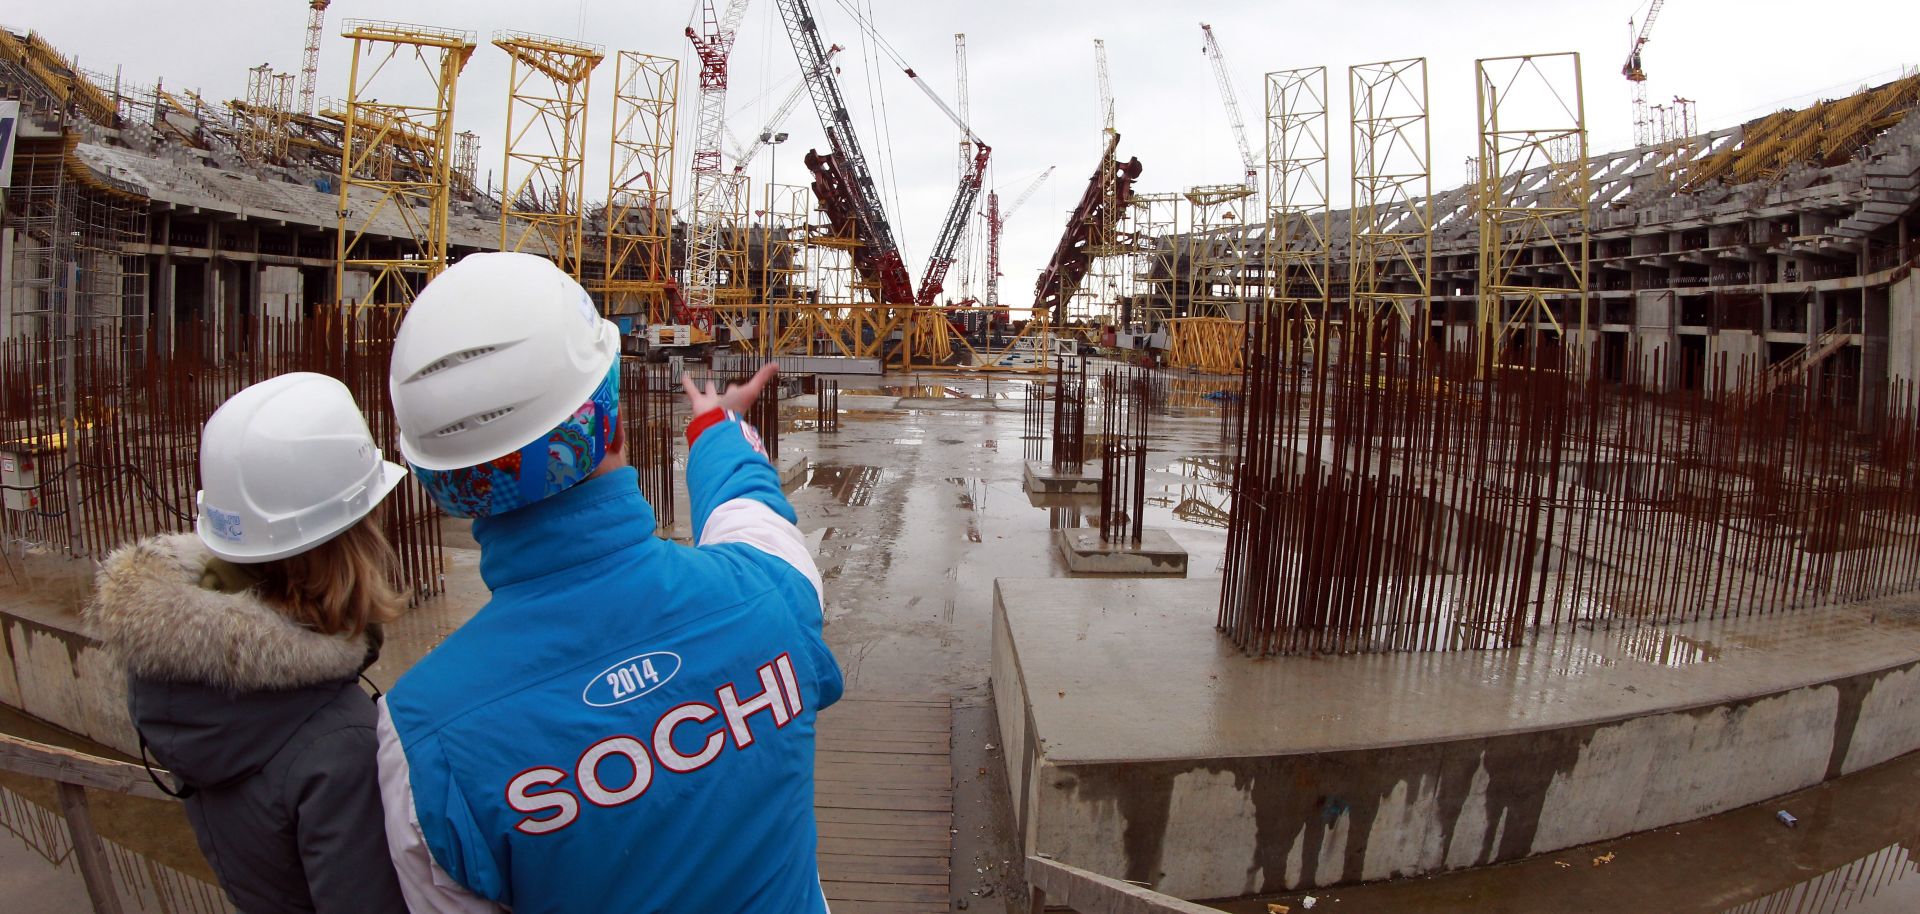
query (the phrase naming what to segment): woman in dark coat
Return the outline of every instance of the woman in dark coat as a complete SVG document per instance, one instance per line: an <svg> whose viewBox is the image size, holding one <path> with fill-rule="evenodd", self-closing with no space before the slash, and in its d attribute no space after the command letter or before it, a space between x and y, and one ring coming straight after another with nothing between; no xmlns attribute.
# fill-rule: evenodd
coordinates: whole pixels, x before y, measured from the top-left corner
<svg viewBox="0 0 1920 914"><path fill-rule="evenodd" d="M246 914L406 911L387 853L377 779L374 703L358 680L378 654L380 622L391 619L402 603L389 582L393 559L376 508L403 475L375 449L346 387L324 376L295 373L238 393L209 420L203 445L197 533L156 537L118 550L104 562L85 618L127 673L130 716L143 741L181 796L198 843L235 907Z"/></svg>

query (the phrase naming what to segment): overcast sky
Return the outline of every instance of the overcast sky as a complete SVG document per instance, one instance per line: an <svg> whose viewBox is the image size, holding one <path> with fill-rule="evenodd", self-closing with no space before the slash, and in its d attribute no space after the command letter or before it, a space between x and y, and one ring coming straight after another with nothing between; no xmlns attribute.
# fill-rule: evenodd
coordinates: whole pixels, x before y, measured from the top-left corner
<svg viewBox="0 0 1920 914"><path fill-rule="evenodd" d="M1022 305L1095 165L1101 140L1092 39L1106 39L1123 155L1142 160L1141 191L1156 192L1238 180L1242 167L1201 41L1200 20L1213 24L1231 68L1256 156L1261 148L1264 71L1321 65L1331 67L1335 195L1344 198L1348 66L1424 55L1429 61L1434 189L1462 184L1465 158L1474 151L1473 64L1477 57L1568 51L1582 52L1588 129L1594 151L1624 148L1632 138L1628 85L1619 74L1640 0L1400 0L1193 2L1114 0L971 0L943 3L897 0L812 0L824 37L845 46L840 79L868 157L888 191L887 207L917 280L957 181L957 130L865 36L848 9L869 9L877 31L951 102L954 94L953 33L967 33L973 125L994 151L990 180L1007 202L1049 164L1059 169L1007 226L1003 247L1002 301ZM1672 0L1665 5L1644 58L1652 99L1696 98L1702 126L1711 129L1895 77L1920 60L1920 3L1906 0ZM122 73L127 84L201 89L210 100L243 96L247 68L267 61L283 72L299 70L306 0L193 0L160 7L148 0L70 0L9 5L0 20L11 28L37 30L89 70ZM471 30L482 43L460 81L456 121L481 136L481 172L500 172L508 65L504 52L485 44L496 29L529 31L666 56L691 58L683 30L697 4L682 0L333 0L323 47L318 95L345 97L350 43L338 36L343 18L379 18ZM741 140L752 138L797 78L797 65L774 0L750 0L733 56L730 125ZM777 163L781 183L801 183L801 153L824 142L815 114L805 99L783 127L793 135L777 157L763 152L754 164L755 196ZM605 197L612 60L593 80L587 196ZM697 64L683 65L679 196L685 193Z"/></svg>

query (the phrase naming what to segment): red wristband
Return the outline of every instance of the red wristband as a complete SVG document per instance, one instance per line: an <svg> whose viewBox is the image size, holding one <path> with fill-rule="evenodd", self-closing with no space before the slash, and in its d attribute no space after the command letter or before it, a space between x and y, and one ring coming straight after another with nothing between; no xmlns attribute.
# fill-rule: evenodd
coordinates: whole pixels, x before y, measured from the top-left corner
<svg viewBox="0 0 1920 914"><path fill-rule="evenodd" d="M690 448L697 438L708 429L730 419L738 418L732 413L724 409L716 408L707 411L693 418L686 429L686 437L687 442Z"/></svg>

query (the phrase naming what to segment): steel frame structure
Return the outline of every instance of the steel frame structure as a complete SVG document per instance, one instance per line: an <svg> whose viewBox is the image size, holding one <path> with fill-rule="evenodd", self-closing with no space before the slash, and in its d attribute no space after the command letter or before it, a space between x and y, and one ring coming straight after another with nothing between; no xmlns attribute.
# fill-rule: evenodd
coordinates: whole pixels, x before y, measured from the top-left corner
<svg viewBox="0 0 1920 914"><path fill-rule="evenodd" d="M501 250L541 253L577 280L581 277L584 229L585 148L591 73L605 57L605 48L526 32L498 31L491 42L507 53L511 61L503 158L500 233Z"/></svg>
<svg viewBox="0 0 1920 914"><path fill-rule="evenodd" d="M1476 99L1480 129L1478 204L1480 300L1477 322L1483 357L1497 363L1506 360L1509 348L1523 333L1529 345L1547 331L1578 354L1590 344L1589 299L1589 182L1580 53L1566 52L1476 60ZM1522 175L1532 169L1542 169L1551 187L1523 187ZM1522 265L1522 257L1537 249L1551 256Z"/></svg>
<svg viewBox="0 0 1920 914"><path fill-rule="evenodd" d="M1266 73L1266 169L1267 230L1264 241L1264 304L1305 321L1310 335L1330 315L1332 265L1328 88L1328 68L1321 66Z"/></svg>
<svg viewBox="0 0 1920 914"><path fill-rule="evenodd" d="M1184 312L1185 297L1180 284L1184 247L1181 243L1183 198L1177 193L1138 194L1131 202L1130 219L1134 228L1136 304L1126 323L1149 328L1163 324Z"/></svg>
<svg viewBox="0 0 1920 914"><path fill-rule="evenodd" d="M672 199L680 63L677 59L622 50L616 54L605 225L605 275L599 286L605 314L642 316L650 324L671 320L673 206Z"/></svg>
<svg viewBox="0 0 1920 914"><path fill-rule="evenodd" d="M1399 318L1405 330L1417 327L1423 335L1431 322L1433 217L1427 62L1424 57L1356 65L1349 69L1351 121L1351 207L1349 217L1350 290L1348 319L1374 326L1390 314Z"/></svg>
<svg viewBox="0 0 1920 914"><path fill-rule="evenodd" d="M382 21L346 20L342 34L354 43L343 130L334 287L336 296L342 295L348 270L368 270L373 278L361 305L406 307L419 289L446 268L448 206L450 201L454 111L458 77L477 46L472 32ZM425 138L424 173L381 176L376 169L394 139L410 134ZM394 90L405 98L407 85L387 85L403 75L388 72L388 67L404 70L418 64L414 79L424 76L430 89L427 99L396 101ZM407 229L411 244L381 243L390 233L374 224L385 212L392 212Z"/></svg>
<svg viewBox="0 0 1920 914"><path fill-rule="evenodd" d="M764 187L761 233L761 303L757 311L753 351L764 357L776 354L772 346L783 337L783 329L792 323L795 310L810 292L807 279L807 223L815 204L809 187L800 185L770 184Z"/></svg>
<svg viewBox="0 0 1920 914"><path fill-rule="evenodd" d="M749 219L751 188L750 176L730 173L713 176L699 219L713 218L717 230L711 239L711 330L716 332L725 327L729 340L745 339L753 334L753 292ZM689 253L688 269L692 271L692 261Z"/></svg>
<svg viewBox="0 0 1920 914"><path fill-rule="evenodd" d="M1254 192L1242 184L1194 186L1182 194L1189 207L1189 226L1186 234L1188 265L1188 307L1183 317L1221 317L1244 318L1249 259L1249 233L1236 230L1245 223L1246 204Z"/></svg>

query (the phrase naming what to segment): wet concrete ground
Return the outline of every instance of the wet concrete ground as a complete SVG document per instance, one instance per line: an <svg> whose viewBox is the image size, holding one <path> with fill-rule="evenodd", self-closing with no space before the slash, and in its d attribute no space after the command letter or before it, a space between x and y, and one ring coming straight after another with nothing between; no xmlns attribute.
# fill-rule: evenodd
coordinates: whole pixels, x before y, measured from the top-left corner
<svg viewBox="0 0 1920 914"><path fill-rule="evenodd" d="M1022 439L1021 380L924 376L842 379L843 431L815 436L805 418L789 423L784 444L813 458L806 480L792 495L802 529L816 541L828 589L827 637L846 672L849 695L882 698L951 697L954 701L954 910L1024 913L1025 899L987 681L992 588L995 577L1067 577L1050 541L1051 526L1092 522L1091 509L1034 507L1021 484L1022 461L1035 454ZM1614 911L1871 912L1920 910L1912 870L1905 848L1920 836L1920 759L1909 757L1781 802L1803 820L1793 831L1771 819L1775 806L1742 810L1676 829L1476 872L1319 894L1315 911ZM1156 415L1147 524L1169 530L1191 554L1191 577L1217 577L1225 544L1226 462L1217 409L1198 394L1223 382L1206 380L1180 390L1168 415ZM158 804L101 823L108 836L187 872L205 873L176 807ZM30 891L46 891L48 865L12 836L0 834L0 909L64 910L15 906ZM413 659L384 657L376 680ZM425 613L417 624L444 627L447 614ZM794 416L811 413L811 398L788 402ZM1269 899L1225 908L1264 913ZM1304 911L1304 898L1293 896L1269 901ZM85 899L76 876L66 881L71 899ZM1610 852L1616 856L1596 867L1589 859ZM0 716L0 730L20 723Z"/></svg>

